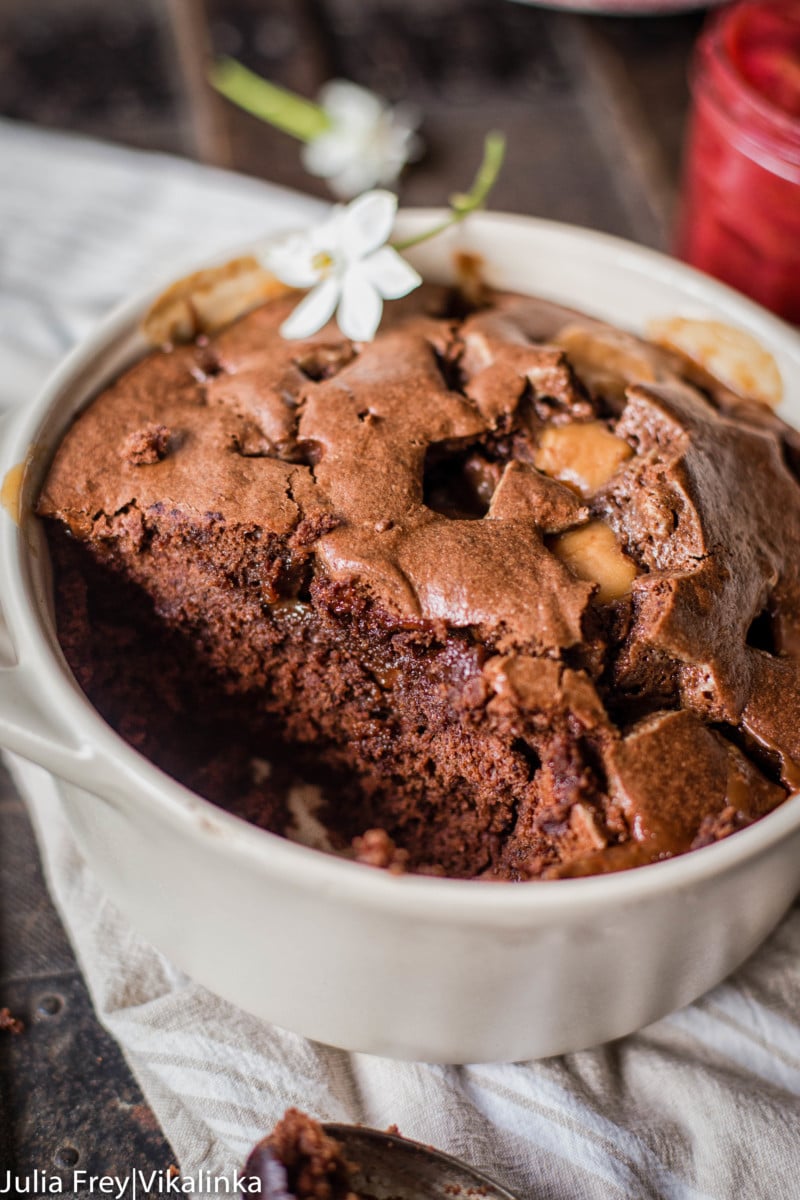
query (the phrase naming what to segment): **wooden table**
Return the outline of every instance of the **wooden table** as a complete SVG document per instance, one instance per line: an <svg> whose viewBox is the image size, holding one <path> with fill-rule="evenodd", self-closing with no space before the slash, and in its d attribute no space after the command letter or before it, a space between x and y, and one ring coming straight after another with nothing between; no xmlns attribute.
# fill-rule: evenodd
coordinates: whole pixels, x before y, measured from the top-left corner
<svg viewBox="0 0 800 1200"><path fill-rule="evenodd" d="M324 195L324 190L301 172L296 144L217 100L205 85L203 61L208 50L234 54L264 75L311 95L329 76L344 76L420 107L427 153L402 181L402 202L435 205L471 180L487 128L505 130L509 145L507 162L491 206L587 225L665 249L669 243L687 101L686 62L701 19L697 14L645 19L592 18L546 11L500 0L209 0L205 9L195 0L107 6L88 0L59 5L53 0L0 0L0 114L148 147L188 154ZM26 1023L21 1036L0 1031L0 1167L22 1175L37 1168L65 1175L77 1164L99 1174L127 1174L132 1167L165 1169L173 1157L115 1045L98 1025L62 927L47 895L25 809L0 767L0 1002Z"/></svg>

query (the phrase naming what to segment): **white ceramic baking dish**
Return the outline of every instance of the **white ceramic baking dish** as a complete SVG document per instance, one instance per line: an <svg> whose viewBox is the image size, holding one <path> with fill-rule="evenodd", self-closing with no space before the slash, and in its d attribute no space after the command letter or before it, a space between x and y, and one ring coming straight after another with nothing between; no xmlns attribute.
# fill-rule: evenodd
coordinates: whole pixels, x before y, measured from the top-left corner
<svg viewBox="0 0 800 1200"><path fill-rule="evenodd" d="M109 895L151 942L205 986L267 1020L339 1047L398 1057L447 1062L520 1059L570 1051L629 1033L692 1000L732 971L770 932L800 889L800 794L748 830L681 858L607 877L511 885L393 876L296 845L232 817L175 783L120 739L94 710L71 677L54 636L46 547L31 509L51 455L70 419L96 391L145 349L136 322L153 296L142 296L118 309L67 359L42 392L0 427L0 477L9 471L5 500L21 504L19 526L5 510L1 516L0 601L5 625L0 638L0 744L47 767L61 779L64 806L79 846ZM540 294L638 330L650 317L673 314L711 316L748 329L777 357L786 385L788 418L800 418L800 338L785 325L729 289L664 256L603 235L527 218L476 214L462 229L418 248L413 259L428 278L449 276L454 245L483 255L491 283ZM426 226L436 214L414 211L399 220L404 237Z"/></svg>

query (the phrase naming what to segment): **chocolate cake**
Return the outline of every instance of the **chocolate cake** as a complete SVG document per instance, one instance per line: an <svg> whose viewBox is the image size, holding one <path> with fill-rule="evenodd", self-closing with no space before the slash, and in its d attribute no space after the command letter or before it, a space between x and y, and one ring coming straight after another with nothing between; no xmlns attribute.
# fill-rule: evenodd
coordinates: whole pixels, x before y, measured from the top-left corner
<svg viewBox="0 0 800 1200"><path fill-rule="evenodd" d="M291 779L323 785L311 823L338 850L373 866L467 878L525 880L606 872L653 862L716 841L771 811L800 783L800 439L767 408L732 392L683 358L555 305L511 294L492 294L485 306L465 312L444 290L427 286L389 307L374 343L352 345L331 325L305 342L286 341L278 331L296 298L273 299L211 337L149 353L91 403L66 434L40 495L53 555L59 637L76 678L108 722L162 768L217 803L275 832L298 836Z"/></svg>
<svg viewBox="0 0 800 1200"><path fill-rule="evenodd" d="M347 1161L339 1143L325 1132L320 1124L296 1108L289 1108L271 1133L256 1145L249 1156L243 1172L243 1192L254 1190L266 1200L359 1200L357 1193L350 1187L351 1165Z"/></svg>

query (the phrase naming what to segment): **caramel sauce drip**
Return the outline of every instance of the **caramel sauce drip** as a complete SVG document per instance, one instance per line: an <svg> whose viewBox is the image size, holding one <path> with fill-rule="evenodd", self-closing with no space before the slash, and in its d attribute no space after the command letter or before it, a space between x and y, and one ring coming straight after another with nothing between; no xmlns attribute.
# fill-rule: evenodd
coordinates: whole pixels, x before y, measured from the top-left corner
<svg viewBox="0 0 800 1200"><path fill-rule="evenodd" d="M22 487L26 463L22 462L11 467L6 474L0 487L0 502L17 526L21 521L21 499Z"/></svg>

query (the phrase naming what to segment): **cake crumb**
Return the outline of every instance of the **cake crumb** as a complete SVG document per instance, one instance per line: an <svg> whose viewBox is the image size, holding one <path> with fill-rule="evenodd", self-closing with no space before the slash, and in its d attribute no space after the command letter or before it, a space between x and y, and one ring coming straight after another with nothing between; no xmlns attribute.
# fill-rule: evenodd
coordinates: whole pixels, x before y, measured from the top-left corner
<svg viewBox="0 0 800 1200"><path fill-rule="evenodd" d="M408 852L396 846L385 829L369 829L361 836L354 838L352 843L357 861L363 864L387 870L393 874L404 874L407 868Z"/></svg>
<svg viewBox="0 0 800 1200"><path fill-rule="evenodd" d="M745 827L750 823L745 815L731 805L727 805L721 812L708 814L703 817L692 845L692 849L697 849L714 843Z"/></svg>
<svg viewBox="0 0 800 1200"><path fill-rule="evenodd" d="M0 1008L0 1030L6 1030L13 1035L18 1035L22 1033L25 1027L23 1021L13 1016L7 1006Z"/></svg>
<svg viewBox="0 0 800 1200"><path fill-rule="evenodd" d="M148 424L128 435L123 445L123 456L128 463L135 466L153 465L165 458L168 452L170 432L166 426L149 422Z"/></svg>

